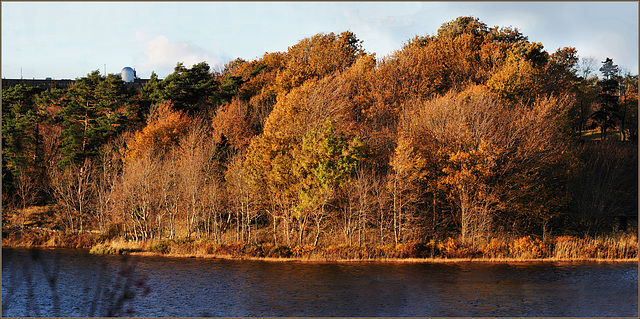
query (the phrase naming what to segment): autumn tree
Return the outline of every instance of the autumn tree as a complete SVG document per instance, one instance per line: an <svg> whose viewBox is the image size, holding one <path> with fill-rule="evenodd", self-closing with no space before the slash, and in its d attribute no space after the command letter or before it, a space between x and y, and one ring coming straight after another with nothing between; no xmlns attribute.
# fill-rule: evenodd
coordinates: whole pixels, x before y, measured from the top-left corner
<svg viewBox="0 0 640 319"><path fill-rule="evenodd" d="M140 157L148 151L163 153L168 152L180 139L189 130L190 122L190 118L182 111L174 109L173 104L165 101L160 103L149 117L146 125L142 130L135 133L131 141L127 142L126 159Z"/></svg>
<svg viewBox="0 0 640 319"><path fill-rule="evenodd" d="M504 64L489 80L487 84L493 91L497 93L503 98L515 102L522 101L526 103L532 102L542 89L542 81L538 80L543 76L543 69L546 65L548 60L548 56L541 43L519 42L510 47L507 53L507 57Z"/></svg>
<svg viewBox="0 0 640 319"><path fill-rule="evenodd" d="M281 90L285 92L301 85L306 81L311 79L318 80L336 71L341 71L345 69L355 62L358 58L364 54L360 40L351 32L347 31L337 35L333 33L325 34L318 34L310 38L303 39L297 44L289 48L284 62L283 69L278 75L276 80Z"/></svg>
<svg viewBox="0 0 640 319"><path fill-rule="evenodd" d="M122 176L120 182L117 186L118 199L114 211L122 214L121 220L124 224L125 230L128 235L137 240L151 238L156 234L158 230L155 226L155 219L158 215L160 206L157 176L159 167L159 163L151 155L151 151L147 150L143 155L131 160L127 160L123 168Z"/></svg>
<svg viewBox="0 0 640 319"><path fill-rule="evenodd" d="M409 194L437 194L443 191L457 208L462 241L471 241L487 235L497 225L493 223L497 213L527 211L526 217L541 223L555 214L561 205L549 205L548 210L538 211L534 200L527 196L541 196L543 201L550 201L562 192L537 192L546 187L551 187L558 178L555 174L562 174L562 155L565 151L559 128L566 103L561 100L542 100L532 104L522 104L514 108L490 92L487 87L477 86L458 93L452 92L442 97L421 103L416 110L407 112L403 117L402 130L393 164L395 174L403 174L397 182L411 183L413 190ZM527 187L533 187L536 191L526 192ZM421 193L419 186L427 193Z"/></svg>
<svg viewBox="0 0 640 319"><path fill-rule="evenodd" d="M250 139L262 132L266 121L276 102L277 90L276 77L281 68L285 53L267 53L260 59L249 62L242 60L235 60L228 63L222 73L215 75L224 83L220 90L214 94L218 104L215 114L212 119L213 138L226 138L233 149L239 152L244 152L248 146Z"/></svg>
<svg viewBox="0 0 640 319"><path fill-rule="evenodd" d="M257 221L259 214L257 204L260 198L257 193L259 190L254 188L255 186L247 176L247 172L242 165L241 156L235 156L230 162L225 175L227 190L229 197L228 201L230 210L235 213L236 225L236 241L250 242L252 239L256 240L256 229L251 229L251 221ZM220 205L218 196L219 189L218 184L213 184L212 192L210 198L214 204ZM217 223L220 224L220 211L215 211L217 218Z"/></svg>
<svg viewBox="0 0 640 319"><path fill-rule="evenodd" d="M123 169L123 154L121 153L124 149L124 144L128 138L127 134L122 134L117 138L102 146L100 152L97 165L93 168L94 184L95 207L93 216L98 226L100 233L104 235L109 235L109 228L116 223L113 214L113 210L117 195L116 188Z"/></svg>
<svg viewBox="0 0 640 319"><path fill-rule="evenodd" d="M540 234L545 238L554 222L560 220L566 212L568 203L567 186L568 180L574 172L573 162L575 162L568 137L564 130L567 112L572 102L569 97L560 95L559 97L541 97L533 103L518 105L515 110L511 136L511 146L507 152L508 160L504 166L501 181L504 194L499 200L509 206L503 212L509 211L509 214L501 214L498 220L501 222L500 231L523 232Z"/></svg>
<svg viewBox="0 0 640 319"><path fill-rule="evenodd" d="M430 172L426 168L430 166L442 171L433 176L438 179L458 208L462 241L472 240L487 233L497 201L496 194L493 190L493 180L506 137L498 132L509 122L502 117L506 108L482 87L473 87L458 94L451 93L441 98L424 103L412 122L418 122L413 129L420 135L424 135L435 144L429 148L419 147L424 151L405 159L403 163L415 158L418 164L412 170L419 174L413 181Z"/></svg>
<svg viewBox="0 0 640 319"><path fill-rule="evenodd" d="M265 125L265 131L260 135L252 139L243 165L247 172L249 179L261 195L261 201L263 206L267 207L274 220L274 228L276 220L282 220L284 237L287 244L291 244L291 236L292 212L297 196L297 179L293 172L293 164L295 160L293 153L295 149L299 147L299 141L302 134L298 131L301 127L292 123L278 123L274 114L279 114L278 105Z"/></svg>
<svg viewBox="0 0 640 319"><path fill-rule="evenodd" d="M414 142L421 134L412 129L412 124L405 126L406 121L400 124L400 129L397 146L393 155L390 160L390 164L393 169L389 174L387 187L391 198L391 206L392 220L391 224L395 245L404 241L407 226L412 227L411 223L418 206L421 196L420 182L424 180L426 174L428 174L426 161L422 155L417 155ZM423 143L424 147L430 143ZM403 118L408 120L408 116Z"/></svg>
<svg viewBox="0 0 640 319"><path fill-rule="evenodd" d="M336 131L344 125L340 103L333 102L337 99L334 77L328 77L318 81L309 80L299 87L294 89L286 95L279 99L265 124L264 132L253 139L247 153L246 165L250 178L261 185L262 193L269 194L265 206L270 206L282 213L277 219L284 220L285 236L290 241L290 226L293 221L297 222L298 228L298 241L300 242L309 217L305 212L311 210L301 209L300 203L305 197L300 195L311 190L304 180L310 173L298 169L304 143L305 135L317 128L322 127L327 120L333 120ZM317 220L321 222L319 215Z"/></svg>

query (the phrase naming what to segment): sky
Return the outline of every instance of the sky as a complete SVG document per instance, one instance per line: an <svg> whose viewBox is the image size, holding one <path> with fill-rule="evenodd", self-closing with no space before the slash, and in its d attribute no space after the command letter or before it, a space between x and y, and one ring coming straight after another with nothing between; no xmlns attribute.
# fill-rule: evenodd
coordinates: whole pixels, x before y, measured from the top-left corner
<svg viewBox="0 0 640 319"><path fill-rule="evenodd" d="M393 53L415 36L435 35L441 25L460 16L473 16L489 26L515 27L532 42L540 42L549 53L566 46L577 48L580 57L604 61L608 56L625 71L638 75L638 2L397 2L89 2L2 2L2 38L1 69L3 78L72 79L82 77L95 70L105 73L119 73L125 66L134 67L139 78L148 78L153 70L161 79L172 73L178 61L188 66L205 61L214 69L222 68L225 63L238 58L249 61L261 58L266 53L283 52L303 39L319 33L340 33L348 30L354 32L365 50L381 58Z"/></svg>

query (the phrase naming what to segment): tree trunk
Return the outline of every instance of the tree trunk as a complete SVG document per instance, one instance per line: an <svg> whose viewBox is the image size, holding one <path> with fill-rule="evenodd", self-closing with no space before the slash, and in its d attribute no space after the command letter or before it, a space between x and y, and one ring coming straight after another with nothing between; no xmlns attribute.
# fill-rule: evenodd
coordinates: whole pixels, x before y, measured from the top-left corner
<svg viewBox="0 0 640 319"><path fill-rule="evenodd" d="M316 220L316 234L314 242L314 246L317 246L319 239L321 228L321 222L323 217L321 215L320 218Z"/></svg>
<svg viewBox="0 0 640 319"><path fill-rule="evenodd" d="M466 186L463 185L459 187L460 202L461 214L461 237L462 243L467 243L469 235L468 233L469 229L469 200L468 191Z"/></svg>
<svg viewBox="0 0 640 319"><path fill-rule="evenodd" d="M394 236L396 246L399 242L398 225L398 218L397 187L397 174L396 177L394 181L393 204L393 220Z"/></svg>
<svg viewBox="0 0 640 319"><path fill-rule="evenodd" d="M277 244L277 218L275 214L273 216L273 230L274 246L278 245Z"/></svg>

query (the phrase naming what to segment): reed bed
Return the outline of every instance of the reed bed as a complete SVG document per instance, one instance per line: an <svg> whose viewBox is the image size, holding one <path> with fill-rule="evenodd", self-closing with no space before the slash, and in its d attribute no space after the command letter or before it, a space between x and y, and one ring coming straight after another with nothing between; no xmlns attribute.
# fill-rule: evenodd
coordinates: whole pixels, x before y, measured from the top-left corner
<svg viewBox="0 0 640 319"><path fill-rule="evenodd" d="M257 243L237 243L220 245L206 239L188 240L146 240L142 241L128 240L121 238L107 239L96 233L86 232L66 232L44 229L31 228L27 230L3 231L2 247L47 247L70 248L91 248L90 252L96 254L149 254L171 256L234 258L325 261L346 260L445 260L480 260L489 261L512 260L638 260L638 234L617 234L605 236L590 237L560 236L545 241L530 236L520 237L500 237L487 239L470 244L464 244L458 239L453 238L397 244L375 245L350 245L342 244L322 246L306 245L275 245L271 242Z"/></svg>
<svg viewBox="0 0 640 319"><path fill-rule="evenodd" d="M415 242L395 245L391 244L374 246L336 245L323 246L305 245L288 246L265 243L254 244L240 243L221 245L204 239L198 240L126 241L119 239L93 246L92 253L120 254L125 253L141 253L170 256L265 259L325 261L348 260L364 261L369 260L479 260L483 261L552 260L638 260L638 236L633 233L589 238L581 238L570 236L563 236L544 241L529 236L512 238L493 238L473 244L462 244L460 240L451 238L423 243Z"/></svg>

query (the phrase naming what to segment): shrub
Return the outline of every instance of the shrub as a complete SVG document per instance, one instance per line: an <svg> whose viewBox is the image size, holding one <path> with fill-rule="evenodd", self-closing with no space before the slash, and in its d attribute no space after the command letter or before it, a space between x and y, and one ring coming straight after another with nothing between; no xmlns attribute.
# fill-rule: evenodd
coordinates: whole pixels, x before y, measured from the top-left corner
<svg viewBox="0 0 640 319"><path fill-rule="evenodd" d="M309 256L314 252L315 252L317 248L315 245L308 244L302 247L302 255L305 256Z"/></svg>
<svg viewBox="0 0 640 319"><path fill-rule="evenodd" d="M291 256L291 249L287 246L281 246L277 245L272 247L268 253L268 257L281 258L286 258Z"/></svg>
<svg viewBox="0 0 640 319"><path fill-rule="evenodd" d="M111 244L105 243L101 243L103 244L98 244L94 246L90 249L90 253L93 254L106 254L117 255L121 254L125 251L124 250L120 248L115 248L110 245Z"/></svg>
<svg viewBox="0 0 640 319"><path fill-rule="evenodd" d="M249 256L254 257L260 257L264 256L262 250L260 246L255 244L244 244L241 249L242 253Z"/></svg>
<svg viewBox="0 0 640 319"><path fill-rule="evenodd" d="M395 254L397 258L423 258L427 256L426 250L426 246L422 243L416 242L410 242L412 243L400 244L396 245L396 252Z"/></svg>
<svg viewBox="0 0 640 319"><path fill-rule="evenodd" d="M393 254L393 246L391 245L379 245L375 247L374 246L372 253L372 257L375 258L390 258Z"/></svg>
<svg viewBox="0 0 640 319"><path fill-rule="evenodd" d="M153 252L157 252L162 254L166 254L169 253L170 249L170 243L169 243L165 241L160 241L151 247L150 250Z"/></svg>
<svg viewBox="0 0 640 319"><path fill-rule="evenodd" d="M541 258L547 255L544 243L539 239L533 239L529 236L516 239L509 245L509 252L513 258Z"/></svg>
<svg viewBox="0 0 640 319"><path fill-rule="evenodd" d="M461 248L458 243L457 241L450 237L443 242L439 242L437 243L437 247L442 253L443 257L448 258L457 258L461 257Z"/></svg>
<svg viewBox="0 0 640 319"><path fill-rule="evenodd" d="M503 258L509 255L509 245L502 240L497 238L492 238L489 241L479 245L479 250L482 254L483 257L488 258Z"/></svg>

